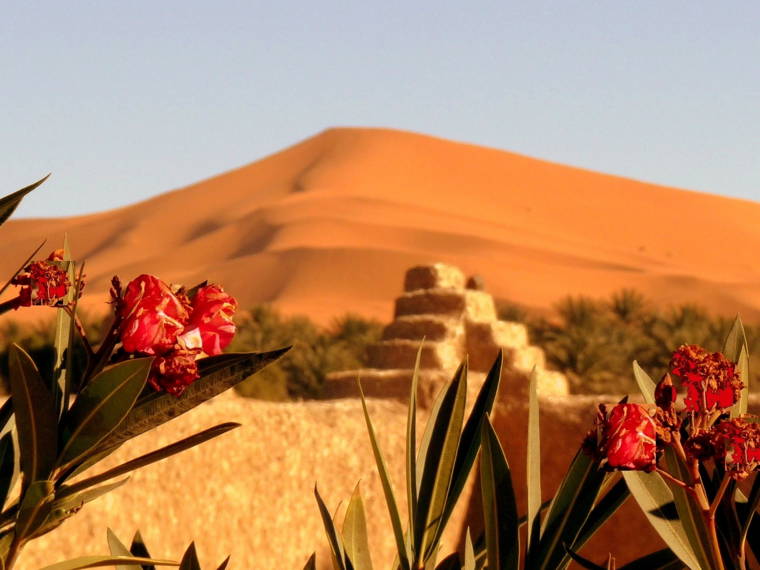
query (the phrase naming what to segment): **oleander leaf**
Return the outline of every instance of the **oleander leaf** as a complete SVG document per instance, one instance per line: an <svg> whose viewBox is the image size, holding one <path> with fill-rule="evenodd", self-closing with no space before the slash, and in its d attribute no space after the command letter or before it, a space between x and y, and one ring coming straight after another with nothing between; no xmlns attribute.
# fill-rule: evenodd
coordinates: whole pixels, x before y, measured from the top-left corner
<svg viewBox="0 0 760 570"><path fill-rule="evenodd" d="M157 566L178 566L177 562L169 560L129 556L115 556L111 555L101 556L84 556L61 562L43 568L40 570L81 570L89 568L122 565L126 563L141 564L145 565L150 564Z"/></svg>
<svg viewBox="0 0 760 570"><path fill-rule="evenodd" d="M535 549L540 537L540 519L542 499L541 482L540 422L539 404L537 393L537 374L535 368L531 372L529 380L528 430L526 447L527 465L526 473L527 487L527 533L528 549Z"/></svg>
<svg viewBox="0 0 760 570"><path fill-rule="evenodd" d="M700 508L689 496L681 486L670 485L679 519L681 522L686 536L689 541L691 548L699 563L701 568L709 569L722 567L722 562L715 557L712 550L709 546L710 542L710 534ZM676 478L682 481L689 480L690 474L687 466L677 455L672 447L666 447L663 456L667 471Z"/></svg>
<svg viewBox="0 0 760 570"><path fill-rule="evenodd" d="M437 414L430 416L429 420L433 425L421 477L419 489L417 510L415 514L415 527L412 534L416 565L431 558L437 544L443 511L450 485L463 423L467 381L467 367L466 362L460 365L452 380L444 389L444 395Z"/></svg>
<svg viewBox="0 0 760 570"><path fill-rule="evenodd" d="M205 430L149 453L135 458L99 474L76 482L70 485L62 487L57 494L59 498L68 496L130 472L166 458L223 434L230 430L240 426L240 424L228 422Z"/></svg>
<svg viewBox="0 0 760 570"><path fill-rule="evenodd" d="M635 360L633 363L633 369L634 377L644 399L647 404L655 404L655 399L654 395L656 387L656 383L651 378Z"/></svg>
<svg viewBox="0 0 760 570"><path fill-rule="evenodd" d="M200 563L197 554L194 542L191 543L185 552L180 562L179 570L201 570Z"/></svg>
<svg viewBox="0 0 760 570"><path fill-rule="evenodd" d="M456 505L470 473L481 444L481 423L484 415L490 415L500 384L503 355L503 351L500 349L479 391L471 411L462 431L452 474L452 479L436 540L439 538Z"/></svg>
<svg viewBox="0 0 760 570"><path fill-rule="evenodd" d="M317 570L316 563L316 554L315 552L311 554L311 555L304 566L303 570Z"/></svg>
<svg viewBox="0 0 760 570"><path fill-rule="evenodd" d="M14 481L15 461L12 435L9 431L0 438L0 511L6 502Z"/></svg>
<svg viewBox="0 0 760 570"><path fill-rule="evenodd" d="M363 412L372 449L382 486L391 521L400 567L404 570L410 570L410 563L407 554L407 548L396 499L393 490L388 469L376 436L373 424L369 415L361 383L357 380Z"/></svg>
<svg viewBox="0 0 760 570"><path fill-rule="evenodd" d="M314 494L317 501L320 513L328 540L333 558L333 560L336 565L337 570L348 570L348 567L343 544L341 537L335 526L334 522L321 496L318 491L316 484L314 490Z"/></svg>
<svg viewBox="0 0 760 570"><path fill-rule="evenodd" d="M141 358L122 362L105 369L89 382L80 393L66 416L61 441L61 450L57 465L64 466L71 465L90 452L120 425L134 405L140 393L145 386L152 362L151 358Z"/></svg>
<svg viewBox="0 0 760 570"><path fill-rule="evenodd" d="M417 396L421 356L425 340L424 336L418 349L413 370L408 409L407 421L406 444L407 507L409 522L409 528L414 528L415 524L414 518L417 507L417 497L416 428L416 418Z"/></svg>
<svg viewBox="0 0 760 570"><path fill-rule="evenodd" d="M519 566L519 554L520 548L518 519L516 501L510 470L506 457L495 432L487 416L483 416L482 422L481 477L481 488L485 527L486 546L489 570L517 570Z"/></svg>
<svg viewBox="0 0 760 570"><path fill-rule="evenodd" d="M365 511L358 484L357 485L347 507L342 529L343 541L346 554L351 561L356 570L372 570L372 564L370 554Z"/></svg>
<svg viewBox="0 0 760 570"><path fill-rule="evenodd" d="M105 449L118 445L181 415L239 383L278 359L291 348L290 347L264 353L228 353L202 359L198 361L199 372L201 377L186 388L185 392L178 398L166 393L154 393L147 397L140 399L117 429L106 438L99 447Z"/></svg>
<svg viewBox="0 0 760 570"><path fill-rule="evenodd" d="M691 568L698 568L699 564L690 544L680 520L673 520L663 513L663 509L674 501L673 493L662 477L656 472L648 473L641 471L624 471L623 476L631 493L655 530L669 547L684 564Z"/></svg>
<svg viewBox="0 0 760 570"><path fill-rule="evenodd" d="M72 354L74 331L74 318L63 308L57 308L54 332L54 346L55 354L54 359L53 382L51 388L54 395L59 417L66 411L70 389L70 379L73 360ZM77 288L81 285L75 275L75 265L72 259L67 235L63 245L63 261L57 263L66 271L71 286L63 300L66 305L72 304L72 313L75 314L76 308Z"/></svg>
<svg viewBox="0 0 760 570"><path fill-rule="evenodd" d="M576 549L576 541L589 516L598 496L606 475L599 467L599 463L580 448L576 454L552 502L542 526L542 534L535 555L531 551L531 557L535 556L536 569L546 569L563 568L569 560L569 556L563 546L564 543L572 550Z"/></svg>
<svg viewBox="0 0 760 570"><path fill-rule="evenodd" d="M44 382L34 362L28 354L16 344L11 344L9 359L10 385L19 444L20 466L24 476L21 492L22 496L33 481L44 480L48 478L53 469L57 446L58 415L54 405L53 397Z"/></svg>
<svg viewBox="0 0 760 570"><path fill-rule="evenodd" d="M43 183L49 178L50 174L49 174L36 182L25 187L9 195L0 198L0 225L2 225L12 214L25 196Z"/></svg>

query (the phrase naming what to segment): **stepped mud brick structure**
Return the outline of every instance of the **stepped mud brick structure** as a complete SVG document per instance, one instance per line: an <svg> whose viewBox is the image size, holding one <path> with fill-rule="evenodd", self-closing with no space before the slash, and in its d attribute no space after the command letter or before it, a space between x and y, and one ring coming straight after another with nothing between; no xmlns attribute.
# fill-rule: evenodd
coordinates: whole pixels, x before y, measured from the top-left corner
<svg viewBox="0 0 760 570"><path fill-rule="evenodd" d="M369 369L337 372L329 375L325 390L326 398L352 397L358 395L355 378L360 377L366 396L407 399L417 352L423 339L420 367L420 403L429 406L438 388L451 377L462 360L467 356L471 381L476 385L482 381L500 349L504 350L503 383L510 393L525 393L530 372L535 366L538 376L538 390L541 395L565 395L569 393L567 380L560 372L546 370L543 350L530 344L526 328L523 324L498 320L493 297L484 290L483 279L475 275L466 280L462 271L455 267L439 263L429 266L416 266L407 271L404 282L404 293L396 299L394 321L384 329L382 340L368 347Z"/></svg>

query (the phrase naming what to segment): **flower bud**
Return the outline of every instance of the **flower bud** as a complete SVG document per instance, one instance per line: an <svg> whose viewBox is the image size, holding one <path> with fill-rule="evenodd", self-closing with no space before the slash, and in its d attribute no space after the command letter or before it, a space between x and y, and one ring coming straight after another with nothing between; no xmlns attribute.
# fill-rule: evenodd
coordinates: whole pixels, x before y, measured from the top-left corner
<svg viewBox="0 0 760 570"><path fill-rule="evenodd" d="M677 393L676 389L669 374L666 373L656 387L655 392L655 402L658 407L664 410L670 410L675 404Z"/></svg>

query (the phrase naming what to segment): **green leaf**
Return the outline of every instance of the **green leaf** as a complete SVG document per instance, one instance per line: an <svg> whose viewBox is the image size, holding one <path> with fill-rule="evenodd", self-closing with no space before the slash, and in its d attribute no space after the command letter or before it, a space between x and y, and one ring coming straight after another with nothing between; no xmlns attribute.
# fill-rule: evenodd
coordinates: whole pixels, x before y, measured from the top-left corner
<svg viewBox="0 0 760 570"><path fill-rule="evenodd" d="M114 556L122 556L129 557L133 556L129 549L122 543L111 529L107 527L107 541L109 546L110 554ZM139 564L122 565L115 566L115 570L141 570L142 566Z"/></svg>
<svg viewBox="0 0 760 570"><path fill-rule="evenodd" d="M737 417L747 412L750 379L749 370L749 351L748 344L744 328L740 317L737 315L727 336L724 342L722 352L727 359L733 362L737 363L737 371L744 387L741 392L739 401L730 409L731 417Z"/></svg>
<svg viewBox="0 0 760 570"><path fill-rule="evenodd" d="M366 425L376 464L381 481L386 502L388 508L397 549L397 552L402 570L410 570L410 564L407 554L407 548L404 538L404 534L396 500L394 495L389 473L381 450L379 446L371 419L369 415L361 383L357 380Z"/></svg>
<svg viewBox="0 0 760 570"><path fill-rule="evenodd" d="M30 192L42 184L49 178L50 174L49 174L36 182L0 199L0 225L2 225L12 214L23 198Z"/></svg>
<svg viewBox="0 0 760 570"><path fill-rule="evenodd" d="M53 496L53 482L49 480L43 480L32 482L22 497L15 525L15 532L17 539L23 543L26 538L32 536L43 523L50 512L52 507L51 503Z"/></svg>
<svg viewBox="0 0 760 570"><path fill-rule="evenodd" d="M527 461L526 477L527 481L527 534L528 548L532 550L537 546L540 536L540 516L542 500L541 481L540 423L539 403L537 393L537 374L535 368L531 372L529 380L528 430L526 447Z"/></svg>
<svg viewBox="0 0 760 570"><path fill-rule="evenodd" d="M415 525L414 518L417 507L417 487L416 442L416 418L417 396L421 355L425 339L423 338L417 352L412 378L408 408L406 440L406 464L408 516L409 516L409 528L412 529Z"/></svg>
<svg viewBox="0 0 760 570"><path fill-rule="evenodd" d="M189 386L179 398L165 393L154 393L145 399L141 398L117 429L102 442L101 448L105 449L122 443L173 419L234 386L278 359L291 348L290 347L264 353L229 353L202 359L198 361L199 372L201 377Z"/></svg>
<svg viewBox="0 0 760 570"><path fill-rule="evenodd" d="M151 358L141 358L122 362L105 369L88 383L76 399L65 419L61 450L57 464L64 466L71 465L91 451L119 426L133 406L146 383L152 362Z"/></svg>
<svg viewBox="0 0 760 570"><path fill-rule="evenodd" d="M58 484L61 484L65 481L73 478L83 473L116 451L121 446L116 446L105 450L88 454L81 462L77 462L68 470L62 473L59 478Z"/></svg>
<svg viewBox="0 0 760 570"><path fill-rule="evenodd" d="M54 342L55 351L53 384L51 388L56 400L56 407L60 418L64 413L68 403L71 369L73 361L72 354L72 342L74 330L74 318L64 309L59 307L56 311ZM72 311L75 315L76 308L75 303L78 294L74 290L80 286L75 275L75 265L72 259L67 235L65 236L63 247L63 261L58 263L67 273L71 285L64 299L64 303L74 305Z"/></svg>
<svg viewBox="0 0 760 570"><path fill-rule="evenodd" d="M620 570L680 570L686 567L683 563L668 547L635 560L623 566Z"/></svg>
<svg viewBox="0 0 760 570"><path fill-rule="evenodd" d="M215 426L144 455L140 456L92 477L78 481L68 486L62 486L56 495L60 498L70 496L78 492L161 460L214 438L240 426L240 424L229 422Z"/></svg>
<svg viewBox="0 0 760 570"><path fill-rule="evenodd" d="M737 363L737 370L744 386L740 392L739 399L730 410L731 417L738 417L747 414L749 398L749 388L751 380L751 376L749 372L749 355L747 345L742 347Z"/></svg>
<svg viewBox="0 0 760 570"><path fill-rule="evenodd" d="M722 353L730 360L736 362L741 351L741 348L747 344L746 337L741 318L737 315L723 343Z"/></svg>
<svg viewBox="0 0 760 570"><path fill-rule="evenodd" d="M465 541L464 556L464 563L463 570L476 570L475 554L472 541L469 526L466 531Z"/></svg>
<svg viewBox="0 0 760 570"><path fill-rule="evenodd" d="M536 568L564 568L569 561L569 556L562 546L563 543L574 549L576 540L587 520L598 495L606 474L599 467L598 462L587 455L581 448L577 453L552 502L542 528L542 534L536 554L537 558Z"/></svg>
<svg viewBox="0 0 760 570"><path fill-rule="evenodd" d="M467 366L464 362L459 367L452 380L444 390L444 396L437 414L428 419L433 425L422 473L418 497L418 507L414 517L416 525L412 532L415 557L415 564L428 560L433 553L437 544L436 537L440 535L439 530L443 511L450 484L463 422L467 381Z"/></svg>
<svg viewBox="0 0 760 570"><path fill-rule="evenodd" d="M646 403L651 404L655 404L655 399L654 395L656 387L656 383L651 378L640 366L637 361L633 361L633 374L643 397Z"/></svg>
<svg viewBox="0 0 760 570"><path fill-rule="evenodd" d="M88 489L72 494L67 492L64 496L53 501L53 508L66 510L77 509L83 505L96 499L124 485L129 480L129 476L118 481ZM60 491L65 491L67 487L63 486Z"/></svg>
<svg viewBox="0 0 760 570"><path fill-rule="evenodd" d="M139 557L150 558L151 556L139 531L137 530L132 540L130 547L130 551L131 555ZM155 566L150 564L142 564L142 570L155 570Z"/></svg>
<svg viewBox="0 0 760 570"><path fill-rule="evenodd" d="M617 510L626 501L630 495L628 487L624 479L620 478L612 487L598 502L590 513L573 546L574 550L579 551L594 534Z"/></svg>
<svg viewBox="0 0 760 570"><path fill-rule="evenodd" d="M337 570L347 570L345 553L341 538L336 528L328 510L318 491L317 487L315 484L314 492L318 505L320 513L331 550Z"/></svg>
<svg viewBox="0 0 760 570"><path fill-rule="evenodd" d="M684 532L699 563L701 568L707 569L716 568L722 568L722 562L715 557L710 546L710 534L704 519L701 508L692 499L681 486L670 485L679 518L683 526ZM682 481L690 480L689 468L684 464L676 454L672 447L668 446L662 455L668 472L676 478Z"/></svg>
<svg viewBox="0 0 760 570"><path fill-rule="evenodd" d="M481 475L481 490L485 525L486 547L488 559L488 568L495 570L517 570L519 566L519 529L516 502L509 466L497 436L487 416L483 416L482 426Z"/></svg>
<svg viewBox="0 0 760 570"><path fill-rule="evenodd" d="M347 508L343 524L343 541L346 553L356 570L372 570L372 564L370 555L365 514L364 508L359 489L359 485L357 484Z"/></svg>
<svg viewBox="0 0 760 570"><path fill-rule="evenodd" d="M43 568L40 570L80 570L88 568L112 566L128 563L141 564L150 564L158 566L178 566L177 562L169 560L127 556L119 556L107 555L105 556L84 556L61 562Z"/></svg>
<svg viewBox="0 0 760 570"><path fill-rule="evenodd" d="M30 356L19 345L13 344L10 350L9 359L10 385L19 442L20 460L20 468L24 475L24 481L21 491L22 495L33 481L47 479L52 471L57 447L57 412L54 407L54 401Z"/></svg>
<svg viewBox="0 0 760 570"><path fill-rule="evenodd" d="M217 569L218 570L226 570L230 560L230 556L226 556L228 557L221 563Z"/></svg>
<svg viewBox="0 0 760 570"><path fill-rule="evenodd" d="M438 540L456 505L470 473L481 444L481 423L484 415L490 415L500 384L503 355L503 351L500 349L478 394L472 409L462 431L456 456L456 461L453 469L451 485L446 499L446 503L439 527Z"/></svg>
<svg viewBox="0 0 760 570"><path fill-rule="evenodd" d="M663 540L682 562L690 568L698 568L699 564L690 545L680 520L671 520L661 511L665 506L674 501L673 493L662 477L657 472L647 473L640 471L624 471L623 476L631 493L655 530Z"/></svg>
<svg viewBox="0 0 760 570"><path fill-rule="evenodd" d="M303 569L304 570L317 570L316 563L316 554L315 552L311 554L311 555L307 561Z"/></svg>
<svg viewBox="0 0 760 570"><path fill-rule="evenodd" d="M12 434L7 432L0 439L0 511L8 499L8 494L11 490L14 476L14 454Z"/></svg>
<svg viewBox="0 0 760 570"><path fill-rule="evenodd" d="M196 550L194 542L191 543L185 552L183 556L179 566L179 570L201 570L200 563L198 559Z"/></svg>

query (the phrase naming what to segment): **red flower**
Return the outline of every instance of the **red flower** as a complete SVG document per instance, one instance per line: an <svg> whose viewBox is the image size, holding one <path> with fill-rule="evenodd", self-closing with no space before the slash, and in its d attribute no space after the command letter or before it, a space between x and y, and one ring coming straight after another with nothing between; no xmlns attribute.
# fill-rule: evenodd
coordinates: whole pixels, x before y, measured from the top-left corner
<svg viewBox="0 0 760 570"><path fill-rule="evenodd" d="M163 356L158 356L154 360L148 380L152 387L158 391L164 391L177 397L181 395L189 384L199 378L198 368L196 363L197 351L175 350Z"/></svg>
<svg viewBox="0 0 760 570"><path fill-rule="evenodd" d="M210 356L221 354L223 350L231 341L236 331L232 318L237 307L237 301L229 295L218 285L210 284L200 288L192 299L192 310L189 323L183 335L192 333L195 328L200 334L203 352Z"/></svg>
<svg viewBox="0 0 760 570"><path fill-rule="evenodd" d="M741 418L734 418L716 424L708 435L715 459L724 461L726 470L732 478L739 480L746 478L751 472L760 469L760 424L754 423Z"/></svg>
<svg viewBox="0 0 760 570"><path fill-rule="evenodd" d="M175 346L177 337L184 329L188 319L188 308L184 300L173 293L167 284L154 276L142 274L128 284L118 313L122 320L120 327L120 336L125 352L138 352L152 355L164 353Z"/></svg>
<svg viewBox="0 0 760 570"><path fill-rule="evenodd" d="M711 411L715 409L728 409L738 401L743 384L736 371L735 364L718 352L711 353L698 345L683 345L673 353L670 364L671 373L678 376L686 387L687 393L685 398L686 410L691 411Z"/></svg>
<svg viewBox="0 0 760 570"><path fill-rule="evenodd" d="M22 306L40 305L55 306L64 300L71 284L66 271L61 264L63 254L62 250L56 250L51 253L47 260L34 261L25 267L10 283L22 286L15 304L15 308Z"/></svg>
<svg viewBox="0 0 760 570"><path fill-rule="evenodd" d="M602 464L611 469L652 471L656 465L656 426L646 407L638 404L616 404L608 414L604 406L600 406L600 416L597 427L598 439L598 453L602 458Z"/></svg>

